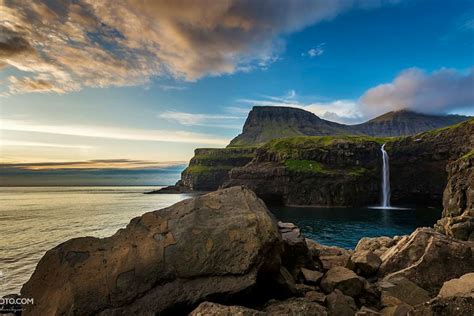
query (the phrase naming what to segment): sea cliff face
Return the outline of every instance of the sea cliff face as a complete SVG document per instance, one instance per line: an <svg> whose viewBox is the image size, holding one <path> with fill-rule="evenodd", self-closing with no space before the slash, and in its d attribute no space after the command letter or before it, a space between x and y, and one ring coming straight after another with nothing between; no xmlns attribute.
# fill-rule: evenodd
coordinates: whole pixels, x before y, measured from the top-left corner
<svg viewBox="0 0 474 316"><path fill-rule="evenodd" d="M446 165L474 148L474 119L454 126L408 137L396 138L379 138L356 136L300 137L275 140L268 143L257 150L255 159L246 166L232 169L230 173L230 180L223 185L226 187L243 184L251 188L262 198L269 203L280 203L290 205L338 206L374 205L378 203L380 195L381 167L381 154L380 145L387 142L386 149L389 155L392 192L392 201L396 203L419 203L439 205L447 182Z"/></svg>
<svg viewBox="0 0 474 316"><path fill-rule="evenodd" d="M228 178L228 174L231 169L235 167L243 166L251 161L254 156L255 148L251 147L243 147L239 148L204 148L196 149L194 157L190 161L189 166L182 172L181 179L178 185L183 186L188 189L195 191L210 191L215 190L225 182Z"/></svg>
<svg viewBox="0 0 474 316"><path fill-rule="evenodd" d="M230 179L223 187L227 187L243 184L255 191L264 200L269 203L279 203L289 205L307 205L328 206L363 205L369 201L373 203L378 199L380 186L378 181L379 177L381 156L380 145L381 139L354 136L322 137L299 137L273 140L257 150L255 159L249 164L243 167L231 169Z"/></svg>

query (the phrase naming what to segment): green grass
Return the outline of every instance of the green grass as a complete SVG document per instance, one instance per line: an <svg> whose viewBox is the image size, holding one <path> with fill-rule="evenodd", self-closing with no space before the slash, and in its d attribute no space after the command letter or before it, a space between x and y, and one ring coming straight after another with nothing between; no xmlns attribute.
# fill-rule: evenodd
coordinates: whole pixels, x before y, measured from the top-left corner
<svg viewBox="0 0 474 316"><path fill-rule="evenodd" d="M458 159L468 159L474 156L474 150L471 150L471 151L467 153Z"/></svg>
<svg viewBox="0 0 474 316"><path fill-rule="evenodd" d="M425 136L433 136L437 135L442 132L452 130L460 127L467 124L474 124L474 118L455 124L440 128L424 132L418 134L413 136L413 137L418 138Z"/></svg>
<svg viewBox="0 0 474 316"><path fill-rule="evenodd" d="M289 159L284 162L287 169L293 172L300 173L309 173L327 175L332 175L347 174L353 176L361 176L367 174L368 170L364 168L360 167L347 168L343 169L331 169L316 161L306 160Z"/></svg>
<svg viewBox="0 0 474 316"><path fill-rule="evenodd" d="M185 172L193 174L201 174L210 173L218 171L223 171L232 169L232 168L236 166L210 166L196 165L192 165L194 166L190 166L185 169Z"/></svg>
<svg viewBox="0 0 474 316"><path fill-rule="evenodd" d="M356 136L343 135L339 136L303 136L279 139L275 139L267 143L263 147L264 149L270 152L287 154L291 156L301 150L318 148L322 150L328 150L332 146L339 143L350 143L355 144L359 143L374 142L380 144L394 141L400 138L396 137L382 137Z"/></svg>

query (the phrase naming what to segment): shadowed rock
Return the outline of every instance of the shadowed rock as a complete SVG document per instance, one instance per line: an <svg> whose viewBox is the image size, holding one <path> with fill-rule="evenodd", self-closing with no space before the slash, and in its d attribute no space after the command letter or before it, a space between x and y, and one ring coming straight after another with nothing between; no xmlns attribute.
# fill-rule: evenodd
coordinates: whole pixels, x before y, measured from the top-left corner
<svg viewBox="0 0 474 316"><path fill-rule="evenodd" d="M226 298L261 285L257 280L268 280L279 274L282 248L282 243L276 223L261 200L251 191L242 187L234 187L183 201L162 210L147 213L132 220L126 227L110 237L102 239L89 237L72 239L48 251L38 264L31 278L22 288L21 296L34 298L35 305L25 306L24 315L99 314L105 315L118 314L155 314L174 308L190 307L211 296L215 299Z"/></svg>
<svg viewBox="0 0 474 316"><path fill-rule="evenodd" d="M403 237L398 243L383 254L382 258L382 263L379 269L379 276L388 275L392 277L397 276L404 276L432 294L436 295L444 282L451 279L459 277L466 273L471 272L474 266L474 258L470 245L466 242L464 242L448 237L429 228L418 228L409 236Z"/></svg>

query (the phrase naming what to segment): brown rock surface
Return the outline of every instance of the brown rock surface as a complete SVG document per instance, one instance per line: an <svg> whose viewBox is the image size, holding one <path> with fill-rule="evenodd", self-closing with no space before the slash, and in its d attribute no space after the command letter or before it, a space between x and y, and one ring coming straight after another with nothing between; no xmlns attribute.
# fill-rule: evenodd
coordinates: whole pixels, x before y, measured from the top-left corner
<svg viewBox="0 0 474 316"><path fill-rule="evenodd" d="M163 312L170 308L193 305L211 296L216 300L221 295L228 297L233 294L248 290L257 285L257 276L266 280L279 273L282 244L276 223L264 204L254 193L244 187L234 187L183 201L162 210L147 213L132 220L126 227L110 237L101 239L89 237L72 239L48 251L38 264L34 273L21 290L22 297L34 297L35 305L26 307L23 315L98 314L153 314Z"/></svg>
<svg viewBox="0 0 474 316"><path fill-rule="evenodd" d="M444 283L438 295L438 296L443 298L455 296L471 297L474 298L474 273L469 273L462 276L458 279L453 279L448 281Z"/></svg>
<svg viewBox="0 0 474 316"><path fill-rule="evenodd" d="M344 294L353 297L355 297L359 295L364 287L364 280L360 277L356 275L353 271L343 267L334 267L326 273L321 281L320 287L328 294L336 289L340 290Z"/></svg>
<svg viewBox="0 0 474 316"><path fill-rule="evenodd" d="M375 274L378 270L381 264L381 259L370 250L363 250L361 251L356 251L350 258L350 266L356 273L361 274L365 276L369 276Z"/></svg>
<svg viewBox="0 0 474 316"><path fill-rule="evenodd" d="M464 274L472 271L474 264L474 258L470 245L466 242L461 241L448 237L429 228L418 228L409 236L402 238L398 243L382 255L382 263L379 269L379 276L404 276L435 296L445 281L462 276Z"/></svg>
<svg viewBox="0 0 474 316"><path fill-rule="evenodd" d="M298 316L302 315L313 316L326 316L327 312L326 308L317 303L308 301L304 299L300 298L292 298L284 301L280 301L272 302L264 309L266 315L271 316L283 316L287 315L292 316Z"/></svg>
<svg viewBox="0 0 474 316"><path fill-rule="evenodd" d="M349 296L343 294L340 290L337 289L328 295L326 299L329 312L329 316L353 316L357 310L357 307L353 298Z"/></svg>
<svg viewBox="0 0 474 316"><path fill-rule="evenodd" d="M411 281L404 277L392 277L394 278L385 279L379 282L379 286L381 291L381 302L383 306L397 306L401 304L407 304L413 306L423 303L429 300L430 296L428 292L421 288Z"/></svg>
<svg viewBox="0 0 474 316"><path fill-rule="evenodd" d="M211 315L218 316L232 316L236 315L243 316L262 316L266 314L257 310L252 309L240 306L228 306L215 303L207 302L203 302L194 310L188 315L193 316L207 316Z"/></svg>

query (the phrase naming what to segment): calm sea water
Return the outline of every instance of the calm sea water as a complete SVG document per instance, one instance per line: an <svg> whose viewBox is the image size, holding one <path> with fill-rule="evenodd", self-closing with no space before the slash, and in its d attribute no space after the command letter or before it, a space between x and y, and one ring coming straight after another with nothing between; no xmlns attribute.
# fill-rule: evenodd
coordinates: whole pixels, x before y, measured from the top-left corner
<svg viewBox="0 0 474 316"><path fill-rule="evenodd" d="M146 195L142 193L159 187L138 187L28 187L0 188L0 296L19 292L22 284L28 280L37 263L47 250L71 238L83 236L105 237L111 235L128 223L132 218L149 211L166 207L191 196L187 194L172 194ZM431 226L440 215L440 210L427 209L405 210L394 210L348 209L272 208L273 213L281 220L293 222L300 226L306 236L324 244L353 248L362 236L398 235L407 234L419 226Z"/></svg>

